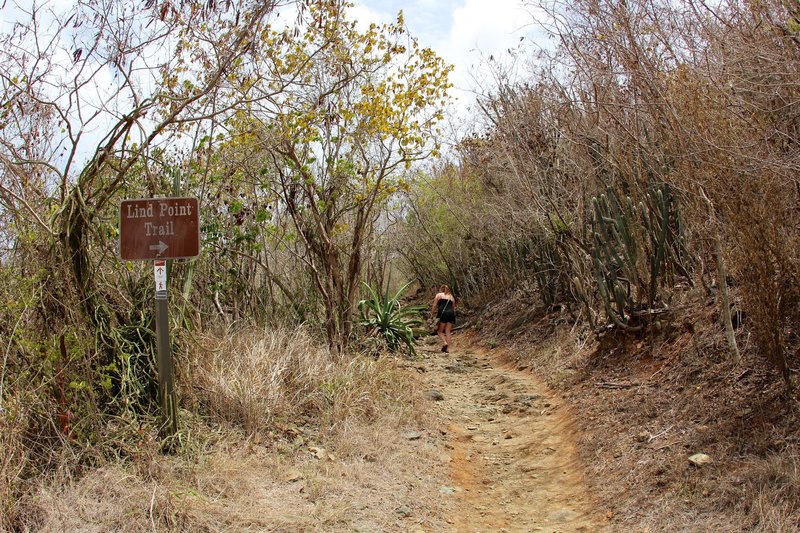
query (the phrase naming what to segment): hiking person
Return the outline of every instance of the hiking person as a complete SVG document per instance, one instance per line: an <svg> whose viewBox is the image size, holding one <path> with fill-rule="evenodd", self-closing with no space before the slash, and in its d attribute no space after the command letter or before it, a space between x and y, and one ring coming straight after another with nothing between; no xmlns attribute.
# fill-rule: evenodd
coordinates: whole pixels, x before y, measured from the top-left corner
<svg viewBox="0 0 800 533"><path fill-rule="evenodd" d="M448 354L452 328L455 324L456 320L455 307L456 301L449 286L444 283L440 288L434 299L431 312L432 316L438 318L437 334L443 343L441 351Z"/></svg>

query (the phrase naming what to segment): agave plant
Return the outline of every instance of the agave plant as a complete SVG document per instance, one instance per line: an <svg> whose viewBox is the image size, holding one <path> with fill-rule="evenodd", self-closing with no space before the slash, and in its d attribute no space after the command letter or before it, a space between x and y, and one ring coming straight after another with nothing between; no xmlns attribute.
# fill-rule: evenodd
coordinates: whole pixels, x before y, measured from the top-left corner
<svg viewBox="0 0 800 533"><path fill-rule="evenodd" d="M358 304L360 315L360 324L367 327L370 336L382 337L391 352L397 351L403 344L407 346L411 354L416 356L415 343L423 321L423 313L427 306L419 305L402 306L399 300L401 296L411 283L407 283L400 288L393 297L389 297L388 289L380 296L374 289L367 284L363 284L369 294L369 298L361 300Z"/></svg>

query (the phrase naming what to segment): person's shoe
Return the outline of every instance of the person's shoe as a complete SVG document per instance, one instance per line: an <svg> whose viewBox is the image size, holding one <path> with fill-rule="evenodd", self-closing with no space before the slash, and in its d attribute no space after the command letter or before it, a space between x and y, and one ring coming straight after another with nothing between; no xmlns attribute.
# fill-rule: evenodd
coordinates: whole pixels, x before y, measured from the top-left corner
<svg viewBox="0 0 800 533"><path fill-rule="evenodd" d="M445 353L449 353L449 347L446 343L443 347L443 352Z"/></svg>

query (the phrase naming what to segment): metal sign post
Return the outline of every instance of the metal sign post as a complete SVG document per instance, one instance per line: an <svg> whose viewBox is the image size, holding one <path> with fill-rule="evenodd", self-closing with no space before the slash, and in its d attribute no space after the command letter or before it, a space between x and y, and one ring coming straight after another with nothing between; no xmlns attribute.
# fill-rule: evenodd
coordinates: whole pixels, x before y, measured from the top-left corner
<svg viewBox="0 0 800 533"><path fill-rule="evenodd" d="M156 326L157 342L157 357L159 381L159 395L163 420L163 427L169 436L177 434L178 415L177 410L177 401L174 388L174 379L171 352L171 346L169 330L167 289L167 260L154 260Z"/></svg>
<svg viewBox="0 0 800 533"><path fill-rule="evenodd" d="M178 410L174 382L168 314L168 296L167 259L196 257L199 253L199 201L195 198L152 198L135 200L123 200L120 206L120 255L123 260L154 260L155 302L155 314L157 345L157 359L160 403L164 431L170 436L177 434L178 420Z"/></svg>

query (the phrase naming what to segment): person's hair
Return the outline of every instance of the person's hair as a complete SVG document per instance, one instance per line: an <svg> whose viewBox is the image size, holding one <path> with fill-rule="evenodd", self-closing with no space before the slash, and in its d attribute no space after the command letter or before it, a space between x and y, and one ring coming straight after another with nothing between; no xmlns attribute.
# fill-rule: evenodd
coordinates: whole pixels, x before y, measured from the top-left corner
<svg viewBox="0 0 800 533"><path fill-rule="evenodd" d="M449 295L453 294L450 288L447 284L442 284L439 290L439 291Z"/></svg>

